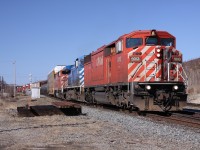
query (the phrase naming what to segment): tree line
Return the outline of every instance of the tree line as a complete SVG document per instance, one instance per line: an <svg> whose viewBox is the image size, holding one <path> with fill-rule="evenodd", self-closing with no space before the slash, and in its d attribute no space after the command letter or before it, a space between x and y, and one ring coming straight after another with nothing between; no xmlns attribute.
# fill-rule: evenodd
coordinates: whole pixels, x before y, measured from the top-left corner
<svg viewBox="0 0 200 150"><path fill-rule="evenodd" d="M14 91L13 88L14 90L14 85L10 84L7 84L6 81L5 81L3 76L0 76L0 97L9 96L13 96L14 95Z"/></svg>

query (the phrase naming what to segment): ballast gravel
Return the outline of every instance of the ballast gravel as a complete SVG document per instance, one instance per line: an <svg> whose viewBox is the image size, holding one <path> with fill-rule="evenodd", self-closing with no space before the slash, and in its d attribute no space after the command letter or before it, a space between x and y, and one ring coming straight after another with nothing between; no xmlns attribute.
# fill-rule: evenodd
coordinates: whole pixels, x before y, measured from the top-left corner
<svg viewBox="0 0 200 150"><path fill-rule="evenodd" d="M103 109L93 108L86 106L81 107L84 115L76 116L72 116L56 115L52 116L26 117L19 117L16 110L16 107L26 101L20 100L16 102L7 102L0 100L0 149L12 150L19 149L54 149L58 150L62 149L77 150L77 149L84 150L121 150L125 149L132 150L141 150L145 149L160 150L164 149L169 150L199 150L200 146L200 130L179 125L171 124L163 122L155 122L150 119L140 116L135 116L135 117L122 113ZM44 103L42 98L34 102L38 104ZM46 98L46 102L51 102L52 101Z"/></svg>
<svg viewBox="0 0 200 150"><path fill-rule="evenodd" d="M198 129L191 129L187 127L179 125L172 124L161 122L163 123L154 122L150 119L139 116L133 117L134 116L129 116L126 114L121 113L113 111L97 110L99 109L88 108L84 107L84 111L88 113L88 116L92 117L102 121L108 122L118 126L127 134L131 134L131 140L141 141L137 143L138 147L131 147L131 145L128 146L128 148L133 149L177 149L199 149L200 147L200 130ZM122 138L124 139L123 136L122 134Z"/></svg>

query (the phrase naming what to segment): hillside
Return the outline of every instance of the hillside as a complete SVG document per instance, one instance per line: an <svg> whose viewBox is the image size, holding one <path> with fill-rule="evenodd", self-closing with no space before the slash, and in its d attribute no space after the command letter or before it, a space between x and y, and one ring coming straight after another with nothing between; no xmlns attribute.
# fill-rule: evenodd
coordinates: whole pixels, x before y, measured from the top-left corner
<svg viewBox="0 0 200 150"><path fill-rule="evenodd" d="M184 62L183 65L186 73L188 77L188 90L189 94L200 94L200 58L196 58L198 59L194 59L189 61Z"/></svg>

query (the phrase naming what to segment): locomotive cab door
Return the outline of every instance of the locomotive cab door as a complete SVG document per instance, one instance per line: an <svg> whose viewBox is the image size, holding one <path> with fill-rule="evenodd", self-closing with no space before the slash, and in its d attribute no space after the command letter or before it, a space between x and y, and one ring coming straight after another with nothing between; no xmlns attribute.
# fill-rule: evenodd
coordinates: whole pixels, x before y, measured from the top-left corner
<svg viewBox="0 0 200 150"><path fill-rule="evenodd" d="M111 83L111 58L109 57L106 58L106 62L107 74L106 72L107 82L108 84Z"/></svg>

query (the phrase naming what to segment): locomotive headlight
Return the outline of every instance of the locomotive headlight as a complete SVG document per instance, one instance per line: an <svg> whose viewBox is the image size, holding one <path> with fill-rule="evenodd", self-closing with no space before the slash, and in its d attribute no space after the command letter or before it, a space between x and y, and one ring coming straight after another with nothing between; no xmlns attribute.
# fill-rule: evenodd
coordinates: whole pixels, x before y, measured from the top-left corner
<svg viewBox="0 0 200 150"><path fill-rule="evenodd" d="M147 90L151 90L151 86L150 85L146 85L145 87Z"/></svg>
<svg viewBox="0 0 200 150"><path fill-rule="evenodd" d="M178 90L179 87L176 85L174 85L173 88L174 90Z"/></svg>
<svg viewBox="0 0 200 150"><path fill-rule="evenodd" d="M157 49L156 52L160 53L161 51L161 49Z"/></svg>
<svg viewBox="0 0 200 150"><path fill-rule="evenodd" d="M156 55L155 53L156 57L160 59L162 56L162 49L159 47L157 47L155 51Z"/></svg>
<svg viewBox="0 0 200 150"><path fill-rule="evenodd" d="M155 55L159 58L162 56L160 55L162 54L158 53Z"/></svg>
<svg viewBox="0 0 200 150"><path fill-rule="evenodd" d="M151 36L156 36L156 30L154 28L151 32Z"/></svg>

